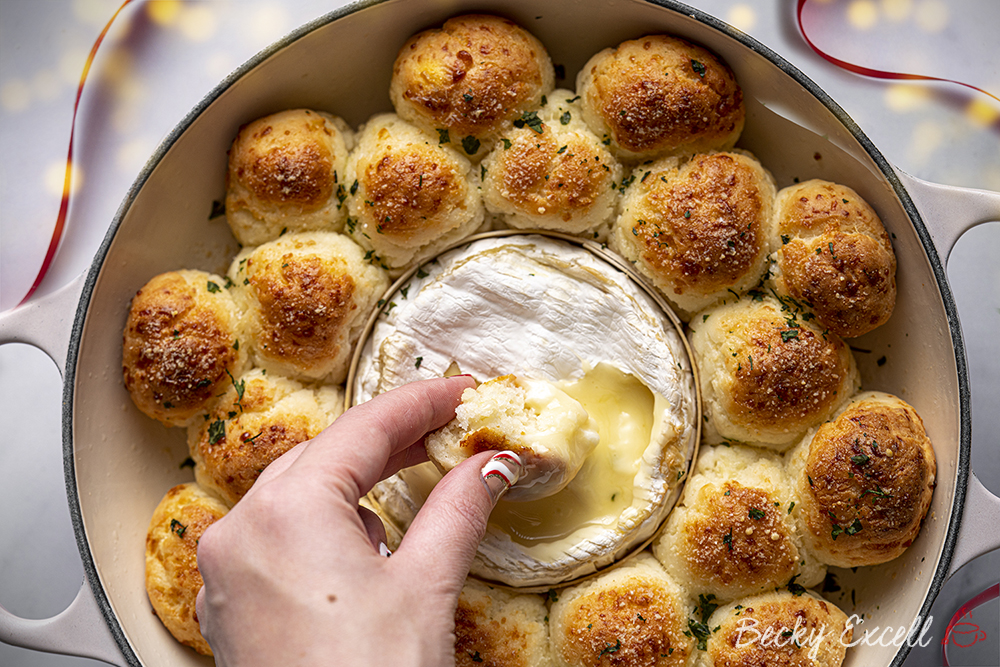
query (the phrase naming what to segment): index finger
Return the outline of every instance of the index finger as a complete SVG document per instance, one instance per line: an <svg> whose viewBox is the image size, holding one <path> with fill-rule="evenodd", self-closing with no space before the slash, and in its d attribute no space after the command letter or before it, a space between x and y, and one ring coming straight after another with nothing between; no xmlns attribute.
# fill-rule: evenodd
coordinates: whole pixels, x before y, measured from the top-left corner
<svg viewBox="0 0 1000 667"><path fill-rule="evenodd" d="M427 433L441 427L453 418L463 390L474 386L474 381L467 375L411 383L379 395L367 402L351 408L312 441L291 465L288 472L321 473L354 504L381 479L382 473L391 459L422 439Z"/></svg>

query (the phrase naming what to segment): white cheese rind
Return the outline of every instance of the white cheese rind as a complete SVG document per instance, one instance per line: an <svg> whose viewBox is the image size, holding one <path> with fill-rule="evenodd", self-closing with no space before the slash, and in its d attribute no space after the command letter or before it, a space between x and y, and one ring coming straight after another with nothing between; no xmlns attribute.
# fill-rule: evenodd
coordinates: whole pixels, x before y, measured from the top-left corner
<svg viewBox="0 0 1000 667"><path fill-rule="evenodd" d="M645 449L625 455L634 471L630 503L606 521L593 522L548 543L523 544L491 525L471 568L475 576L514 586L546 586L571 580L607 566L652 536L676 499L680 475L694 451L696 432L696 401L692 371L679 335L653 299L623 272L575 245L535 234L483 239L450 252L426 266L407 285L395 293L364 346L354 384L354 404L408 382L441 376L456 367L482 381L506 373L565 383L583 378L586 372L604 362L638 379L654 396L651 437ZM388 515L405 529L433 481L435 470L404 472L380 484L373 493Z"/></svg>

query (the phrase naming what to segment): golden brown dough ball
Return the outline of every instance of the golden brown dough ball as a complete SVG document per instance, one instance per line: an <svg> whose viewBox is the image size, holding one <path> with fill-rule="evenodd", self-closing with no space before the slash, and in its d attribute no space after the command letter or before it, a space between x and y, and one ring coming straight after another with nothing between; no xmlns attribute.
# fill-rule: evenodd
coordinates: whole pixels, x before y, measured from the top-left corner
<svg viewBox="0 0 1000 667"><path fill-rule="evenodd" d="M795 299L811 311L822 325L841 337L858 337L885 323L893 311L896 295L895 273L896 261L890 238L874 210L852 188L821 180L811 180L780 190L775 205L775 234L769 284L779 295Z"/></svg>
<svg viewBox="0 0 1000 667"><path fill-rule="evenodd" d="M247 341L236 305L226 288L226 280L202 271L180 270L158 275L145 284L133 298L123 334L123 381L136 406L145 414L169 426L185 426L196 417L206 413L210 404L229 381L229 376L242 373L246 364L245 345Z"/></svg>
<svg viewBox="0 0 1000 667"><path fill-rule="evenodd" d="M550 632L554 662L561 667L596 667L600 665L615 665L625 667L679 667L685 665L695 643L684 633L689 632L687 615L688 601L677 585L663 570L653 557L644 551L631 560L582 584L558 592L558 599L550 609Z"/></svg>
<svg viewBox="0 0 1000 667"><path fill-rule="evenodd" d="M432 256L448 245L472 233L484 222L484 210L479 190L480 182L479 169L473 167L467 158L394 114L382 114L371 119L361 130L357 149L352 152L348 164L350 185L348 233L368 252L367 259L391 270L399 270Z"/></svg>
<svg viewBox="0 0 1000 667"><path fill-rule="evenodd" d="M632 174L612 236L612 247L632 262L687 319L692 314L737 293L741 294L757 285L765 273L772 234L772 215L775 187L773 178L750 153L739 151L695 155L685 163L671 157L636 169Z"/></svg>
<svg viewBox="0 0 1000 667"><path fill-rule="evenodd" d="M177 641L205 655L212 655L212 650L201 633L195 607L197 595L203 583L197 564L197 548L199 539L208 527L227 513L227 506L194 483L186 483L171 488L161 500L154 512L147 533L145 551L145 584L147 593L156 615Z"/></svg>
<svg viewBox="0 0 1000 667"><path fill-rule="evenodd" d="M554 86L554 68L544 46L532 35L510 20L488 15L466 15L449 19L442 27L422 32L409 39L400 50L394 66L389 96L399 116L436 136L440 131L443 140L476 160L485 155L500 132L510 127L512 121L539 105L543 96L552 91Z"/></svg>
<svg viewBox="0 0 1000 667"><path fill-rule="evenodd" d="M581 94L585 121L598 137L610 139L612 150L621 160L635 162L666 156L729 149L735 144L743 128L745 117L742 91L728 66L708 50L676 37L665 35L650 35L603 50L589 60L578 75L576 90Z"/></svg>
<svg viewBox="0 0 1000 667"><path fill-rule="evenodd" d="M903 553L916 538L931 501L935 483L936 459L921 419L913 407L897 397L880 392L868 392L856 396L835 419L822 425L789 454L789 463L801 501L800 516L804 534L819 558L832 565L850 567L879 564L894 559Z"/></svg>
<svg viewBox="0 0 1000 667"><path fill-rule="evenodd" d="M229 277L235 285L234 296L244 312L256 365L279 374L305 380L324 380L337 385L345 380L353 348L367 319L388 286L388 274L366 260L364 251L348 237L334 232L306 232L284 235L276 240L241 252L230 266Z"/></svg>
<svg viewBox="0 0 1000 667"><path fill-rule="evenodd" d="M809 586L820 583L825 575L825 567L803 551L791 514L794 498L782 459L775 454L755 448L734 445L709 447L701 453L693 475L687 482L681 504L673 510L660 538L654 545L654 554L676 581L693 596L701 594L727 600L786 586L789 582Z"/></svg>
<svg viewBox="0 0 1000 667"><path fill-rule="evenodd" d="M546 621L546 609L541 596L503 591L469 579L461 591L455 615L455 662L457 667L550 667L551 661Z"/></svg>
<svg viewBox="0 0 1000 667"><path fill-rule="evenodd" d="M737 601L716 610L706 623L708 629L707 650L699 653L695 667L840 667L844 660L847 647L853 636L846 614L835 605L810 592L796 594L786 591L776 591Z"/></svg>
<svg viewBox="0 0 1000 667"><path fill-rule="evenodd" d="M799 440L806 430L828 419L860 387L860 377L851 350L839 337L822 329L788 302L782 302L756 291L747 296L692 317L690 341L698 366L706 421L702 437L711 444L732 440L783 451Z"/></svg>
<svg viewBox="0 0 1000 667"><path fill-rule="evenodd" d="M506 132L483 162L483 196L487 211L500 216L508 226L523 229L542 229L604 237L616 211L623 168L583 121L578 98L571 91L559 90L552 93L531 122Z"/></svg>
<svg viewBox="0 0 1000 667"><path fill-rule="evenodd" d="M304 109L296 109L273 114L254 121L241 128L230 150L227 177L226 216L234 235L242 245L258 245L277 238L283 231L303 231L321 229L340 232L346 219L346 187L344 182L347 154L353 144L353 133L343 120L330 114Z"/></svg>
<svg viewBox="0 0 1000 667"><path fill-rule="evenodd" d="M315 437L341 414L345 405L342 388L332 386L306 387L293 380L256 369L234 380L204 421L200 419L188 429L189 450L195 463L195 477L200 484L232 505L243 497L266 467L295 445Z"/></svg>

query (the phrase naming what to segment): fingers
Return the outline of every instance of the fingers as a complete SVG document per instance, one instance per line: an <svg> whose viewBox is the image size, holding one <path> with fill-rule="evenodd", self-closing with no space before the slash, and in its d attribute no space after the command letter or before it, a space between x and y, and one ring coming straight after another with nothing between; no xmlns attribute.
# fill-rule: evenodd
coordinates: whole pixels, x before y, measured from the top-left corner
<svg viewBox="0 0 1000 667"><path fill-rule="evenodd" d="M388 541L385 527L382 521L376 513L364 507L359 507L358 510L359 515L374 549L377 551L383 550L388 551L387 545Z"/></svg>
<svg viewBox="0 0 1000 667"><path fill-rule="evenodd" d="M440 582L460 587L468 573L473 557L485 531L488 518L496 503L510 485L515 484L521 472L521 462L510 452L485 452L468 459L448 473L435 487L408 530L397 552L401 560L418 572Z"/></svg>
<svg viewBox="0 0 1000 667"><path fill-rule="evenodd" d="M473 379L464 375L412 383L377 396L366 403L351 408L318 436L311 441L289 468L289 473L298 468L311 474L323 473L353 504L383 477L383 472L408 463L411 459L422 460L423 452L403 453L414 444L421 442L425 435L450 421L465 389L474 386Z"/></svg>

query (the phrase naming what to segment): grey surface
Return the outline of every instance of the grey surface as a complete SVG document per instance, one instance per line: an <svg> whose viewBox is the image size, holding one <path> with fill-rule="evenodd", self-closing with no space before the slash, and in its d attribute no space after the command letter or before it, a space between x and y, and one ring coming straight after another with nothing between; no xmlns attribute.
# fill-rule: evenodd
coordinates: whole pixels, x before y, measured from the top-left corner
<svg viewBox="0 0 1000 667"><path fill-rule="evenodd" d="M209 9L217 30L206 40L191 39L179 25L158 26L143 14L145 7L137 4L123 11L120 30L112 30L94 66L81 109L77 153L85 169L85 185L71 211L70 231L41 293L54 290L86 268L132 179L156 144L223 75L283 32L332 9L340 2L230 2L184 3L185 12ZM12 79L34 82L32 106L27 110L0 109L0 308L10 308L24 291L24 273L37 266L58 207L58 197L41 185L46 167L65 155L74 86L68 73L57 94L47 94L39 72L73 68L72 52L84 53L119 3L112 0L30 2L26 0L0 0L0 93ZM57 371L42 353L23 345L0 347L0 422L5 432L0 451L0 604L24 617L41 618L60 612L73 598L83 576L65 497L59 424L61 391ZM812 53L800 38L794 24L794 2L698 0L690 4L734 22L742 6L755 13L755 22L745 30L801 68L845 108L892 163L919 177L942 183L1000 190L1000 133L974 124L963 110L970 98L955 86L912 84L912 88L930 93L912 108L888 105L890 85L841 72ZM1000 317L1000 222L972 229L958 243L947 267L966 339L972 391L973 469L988 488L1000 494L1000 357L995 350ZM829 43L841 57L882 65L886 53L901 59L895 64L1000 90L1000 61L995 52L996 29L1000 26L1000 3L990 0L950 2L951 27L929 36L908 32L886 18L859 40L838 31ZM943 626L961 603L1000 579L1000 551L975 560L946 583L934 606L933 644L912 651L906 667L939 665ZM66 667L100 662L32 652L0 644L0 667ZM126 67L118 56L126 46L132 55ZM881 11L896 3L872 2Z"/></svg>

